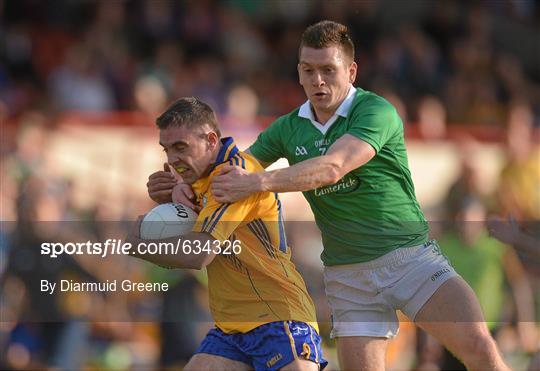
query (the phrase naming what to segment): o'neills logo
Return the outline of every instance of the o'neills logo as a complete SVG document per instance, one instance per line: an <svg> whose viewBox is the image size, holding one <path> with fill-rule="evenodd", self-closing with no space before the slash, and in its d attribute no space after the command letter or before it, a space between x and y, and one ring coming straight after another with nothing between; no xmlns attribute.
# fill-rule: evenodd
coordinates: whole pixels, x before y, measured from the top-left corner
<svg viewBox="0 0 540 371"><path fill-rule="evenodd" d="M278 353L278 354L274 356L266 363L267 367L271 367L277 362L283 358L282 354L280 353Z"/></svg>
<svg viewBox="0 0 540 371"><path fill-rule="evenodd" d="M434 274L431 276L431 280L434 281L440 277L441 276L447 273L450 273L450 269L446 268L443 269L438 271Z"/></svg>
<svg viewBox="0 0 540 371"><path fill-rule="evenodd" d="M322 196L327 195L332 193L343 194L349 193L355 191L358 187L360 183L360 179L356 176L351 174L348 174L341 179L341 180L336 183L332 185L327 186L318 188L314 190L314 194L319 197Z"/></svg>

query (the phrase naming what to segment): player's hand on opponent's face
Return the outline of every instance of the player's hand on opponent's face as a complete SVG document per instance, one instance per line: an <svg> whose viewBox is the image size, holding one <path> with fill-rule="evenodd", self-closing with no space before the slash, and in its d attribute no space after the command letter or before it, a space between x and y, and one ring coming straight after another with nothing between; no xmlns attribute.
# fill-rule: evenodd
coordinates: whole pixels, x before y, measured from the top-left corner
<svg viewBox="0 0 540 371"><path fill-rule="evenodd" d="M226 165L221 168L219 173L212 179L211 189L216 200L221 203L232 203L245 198L254 192L252 188L253 182L249 177L250 173L239 167L231 165Z"/></svg>
<svg viewBox="0 0 540 371"><path fill-rule="evenodd" d="M148 193L151 199L160 204L172 202L183 204L198 212L199 207L194 204L195 196L190 186L184 183L182 178L169 164L165 163L163 171L158 171L150 175L147 185Z"/></svg>
<svg viewBox="0 0 540 371"><path fill-rule="evenodd" d="M183 183L178 183L173 187L172 194L172 201L175 203L180 203L190 208L198 213L201 208L195 204L195 195L190 185Z"/></svg>
<svg viewBox="0 0 540 371"><path fill-rule="evenodd" d="M170 165L166 163L164 165L166 169L168 169L169 173L173 175L175 182L176 182L172 188L171 197L173 203L180 203L188 207L197 212L199 212L200 208L195 202L196 197L190 185L184 183L182 176Z"/></svg>

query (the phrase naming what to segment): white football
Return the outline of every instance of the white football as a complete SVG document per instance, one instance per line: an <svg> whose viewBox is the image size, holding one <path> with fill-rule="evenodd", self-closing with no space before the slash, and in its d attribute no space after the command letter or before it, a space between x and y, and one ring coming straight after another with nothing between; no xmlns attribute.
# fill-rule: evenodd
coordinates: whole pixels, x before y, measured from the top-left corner
<svg viewBox="0 0 540 371"><path fill-rule="evenodd" d="M158 205L146 214L141 224L140 231L140 235L142 239L161 239L183 235L191 231L197 219L198 215L195 211L180 203L168 203Z"/></svg>

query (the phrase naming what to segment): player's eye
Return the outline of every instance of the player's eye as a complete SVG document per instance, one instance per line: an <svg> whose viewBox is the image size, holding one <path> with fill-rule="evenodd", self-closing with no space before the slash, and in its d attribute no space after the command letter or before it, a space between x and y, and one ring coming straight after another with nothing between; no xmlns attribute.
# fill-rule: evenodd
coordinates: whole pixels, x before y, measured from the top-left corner
<svg viewBox="0 0 540 371"><path fill-rule="evenodd" d="M325 72L328 73L332 73L334 70L331 68L325 68Z"/></svg>

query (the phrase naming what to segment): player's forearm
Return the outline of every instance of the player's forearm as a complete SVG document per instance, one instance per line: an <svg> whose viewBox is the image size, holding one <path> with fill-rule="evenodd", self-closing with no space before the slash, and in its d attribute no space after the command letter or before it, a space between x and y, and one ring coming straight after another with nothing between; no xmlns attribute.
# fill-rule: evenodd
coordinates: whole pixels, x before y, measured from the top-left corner
<svg viewBox="0 0 540 371"><path fill-rule="evenodd" d="M212 261L215 256L213 252L199 251L199 253L194 249L187 250L183 248L183 241L189 241L189 247L193 246L196 240L202 246L215 240L207 233L202 233L192 232L182 236L156 240L139 240L146 246L153 243L161 247L156 253L149 252L147 249L136 249L134 256L145 260L160 266L167 268L202 269Z"/></svg>
<svg viewBox="0 0 540 371"><path fill-rule="evenodd" d="M322 186L334 184L346 174L342 174L342 168L331 156L320 156L296 164L287 168L266 172L262 172L253 174L254 179L253 186L255 191L285 192L306 191L318 188Z"/></svg>

